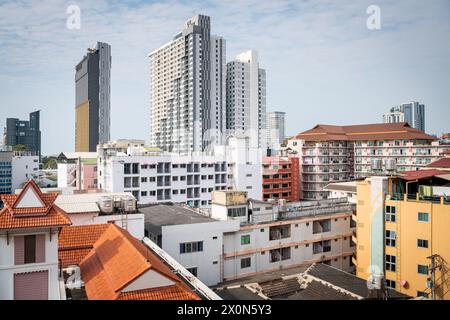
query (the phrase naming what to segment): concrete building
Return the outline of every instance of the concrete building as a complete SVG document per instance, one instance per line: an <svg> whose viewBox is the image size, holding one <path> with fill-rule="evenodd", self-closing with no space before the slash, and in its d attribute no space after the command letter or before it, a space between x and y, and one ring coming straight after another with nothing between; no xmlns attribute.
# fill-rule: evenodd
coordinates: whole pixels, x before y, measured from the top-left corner
<svg viewBox="0 0 450 320"><path fill-rule="evenodd" d="M41 152L41 142L40 119L40 111L36 111L29 114L29 120L26 121L15 118L6 118L6 124L4 138L4 145L13 147L17 145L24 145L28 151L34 152L40 156Z"/></svg>
<svg viewBox="0 0 450 320"><path fill-rule="evenodd" d="M276 111L267 113L266 119L267 141L267 147L270 151L271 155L277 155L286 137L285 134L285 112Z"/></svg>
<svg viewBox="0 0 450 320"><path fill-rule="evenodd" d="M404 103L399 106L391 108L389 112L383 115L383 123L400 123L404 122L408 123L411 127L415 128L425 133L425 105L418 102L407 102L409 103Z"/></svg>
<svg viewBox="0 0 450 320"><path fill-rule="evenodd" d="M0 300L61 300L61 281L59 277L58 244L58 234L62 227L70 225L70 220L64 212L53 203L58 194L42 194L34 182L30 180L19 195L1 195L5 206L0 212Z"/></svg>
<svg viewBox="0 0 450 320"><path fill-rule="evenodd" d="M440 144L435 137L428 135L417 129L412 128L406 123L393 123L389 124L378 124L343 126L319 125L288 140L286 152L299 156L301 160L301 199L322 199L328 197L328 193L322 189L329 183L349 181L374 175L387 174L395 174L411 170L418 170L439 158L441 154L448 146Z"/></svg>
<svg viewBox="0 0 450 320"><path fill-rule="evenodd" d="M165 151L185 154L191 152L195 152L212 150L214 146L223 144L225 128L225 79L226 75L225 64L225 41L222 37L211 35L210 17L202 15L196 15L186 22L182 31L174 36L173 40L149 54L151 79L150 86L150 109L151 113L150 140L150 146L160 148Z"/></svg>
<svg viewBox="0 0 450 320"><path fill-rule="evenodd" d="M250 138L250 145L254 148L260 148L265 151L267 145L266 126L266 74L265 70L259 67L258 53L252 49L236 56L235 60L227 63L226 88L226 128L228 134L247 134Z"/></svg>
<svg viewBox="0 0 450 320"><path fill-rule="evenodd" d="M341 182L331 183L324 187L324 191L328 191L329 193L328 199L334 199L347 198L349 202L356 204L357 203L357 199L356 195L357 191L357 181L349 181L347 182Z"/></svg>
<svg viewBox="0 0 450 320"><path fill-rule="evenodd" d="M0 194L11 194L15 189L19 188L30 179L38 179L39 175L39 157L37 153L25 151L14 151L8 152L0 151Z"/></svg>
<svg viewBox="0 0 450 320"><path fill-rule="evenodd" d="M347 271L354 270L350 260L354 250L351 240L352 233L351 216L355 206L344 200L326 200L319 203L312 202L289 204L285 207L272 204L266 202L248 199L245 192L231 191L213 192L212 208L209 214L201 211L177 206L155 206L142 209L145 215L147 235L178 261L197 275L199 279L209 285L214 285L221 282L318 262L323 262Z"/></svg>
<svg viewBox="0 0 450 320"><path fill-rule="evenodd" d="M72 153L68 152L64 152L59 155L57 160L58 174L58 188L74 187L77 190L82 190L97 189L97 184L98 180L97 173L97 152L76 152Z"/></svg>
<svg viewBox="0 0 450 320"><path fill-rule="evenodd" d="M93 48L89 48L87 53L80 62L76 65L75 84L75 94L76 98L75 103L76 114L75 135L75 151L80 152L95 152L97 144L106 142L110 140L110 125L111 65L111 47L107 43L97 42Z"/></svg>
<svg viewBox="0 0 450 320"><path fill-rule="evenodd" d="M278 200L283 199L287 201L300 201L300 159L297 157L284 157L278 156L276 157L264 157L262 162L263 168L263 200L267 201L270 199Z"/></svg>
<svg viewBox="0 0 450 320"><path fill-rule="evenodd" d="M109 192L131 192L136 198L140 204L151 204L172 202L189 204L194 207L209 207L211 203L211 192L217 190L244 190L257 199L262 199L262 181L260 157L260 152L248 148L248 138L230 138L228 146L217 147L213 155L201 153L184 155L162 152L160 149L130 146L124 151L123 146L117 146L113 143L100 145L98 149L98 187Z"/></svg>
<svg viewBox="0 0 450 320"><path fill-rule="evenodd" d="M450 179L448 171L430 170L422 170L408 172L399 177L372 177L358 183L357 190L357 196L358 202L356 214L353 218L357 224L357 229L353 240L357 246L357 251L353 261L357 267L357 276L366 279L370 279L379 285L384 282L386 286L413 297L422 297L439 300L446 300L450 299L448 278L449 274L448 262L450 258L449 235L447 227L450 223L450 202L448 196L450 192Z"/></svg>

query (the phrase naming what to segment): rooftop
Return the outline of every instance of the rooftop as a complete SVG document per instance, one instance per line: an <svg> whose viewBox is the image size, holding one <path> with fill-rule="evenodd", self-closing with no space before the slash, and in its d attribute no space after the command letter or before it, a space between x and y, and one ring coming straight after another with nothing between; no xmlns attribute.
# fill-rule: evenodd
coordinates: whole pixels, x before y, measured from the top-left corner
<svg viewBox="0 0 450 320"><path fill-rule="evenodd" d="M143 207L139 209L139 212L144 214L145 220L145 229L154 232L155 234L159 234L162 226L174 225L193 224L201 223L214 222L219 221L200 214L193 210L189 208L182 207L178 205L164 205L160 204L147 207Z"/></svg>
<svg viewBox="0 0 450 320"><path fill-rule="evenodd" d="M61 227L71 225L70 219L63 210L56 205L54 201L58 198L58 193L42 193L33 180L29 180L23 188L20 194L8 195L2 195L1 198L4 203L4 207L0 212L0 230L23 229L46 227Z"/></svg>
<svg viewBox="0 0 450 320"><path fill-rule="evenodd" d="M199 296L194 293L159 257L141 242L122 229L113 224L109 224L107 228L94 244L93 248L79 264L84 283L87 296L89 300L200 300Z"/></svg>
<svg viewBox="0 0 450 320"><path fill-rule="evenodd" d="M320 124L311 129L298 134L295 139L301 139L307 141L350 141L373 140L394 140L398 139L407 140L436 140L436 138L410 126L406 123L384 123L382 124L350 125L346 126L326 125Z"/></svg>
<svg viewBox="0 0 450 320"><path fill-rule="evenodd" d="M442 158L427 165L428 168L441 168L450 169L450 158Z"/></svg>

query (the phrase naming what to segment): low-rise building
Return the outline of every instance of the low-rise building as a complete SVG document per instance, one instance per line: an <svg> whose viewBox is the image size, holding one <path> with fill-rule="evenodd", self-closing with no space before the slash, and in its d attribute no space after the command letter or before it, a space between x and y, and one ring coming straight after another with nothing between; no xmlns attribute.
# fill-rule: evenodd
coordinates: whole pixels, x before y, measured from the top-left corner
<svg viewBox="0 0 450 320"><path fill-rule="evenodd" d="M308 200L328 198L328 192L322 189L328 184L335 182L351 181L355 179L368 177L374 175L389 175L422 168L441 157L442 152L449 146L441 144L436 138L410 126L406 123L386 123L384 124L377 124L342 126L328 125L318 125L311 129L301 133L287 142L287 151L300 157L301 175L301 198Z"/></svg>
<svg viewBox="0 0 450 320"><path fill-rule="evenodd" d="M58 195L57 193L42 193L32 179L24 187L21 193L17 195L2 195L4 206L0 213L0 300L60 300L63 294L60 289L62 280L59 276L58 243L58 234L63 227L71 224L70 218L54 203Z"/></svg>
<svg viewBox="0 0 450 320"><path fill-rule="evenodd" d="M203 153L186 155L172 154L153 148L131 146L127 148L125 153L123 146L117 146L113 143L98 146L98 187L109 192L132 192L139 204L174 203L183 203L195 207L209 207L211 203L211 191L234 189L247 191L253 198L262 199L261 151L257 149L253 152L249 145L248 137L230 138L228 147L216 147L214 154Z"/></svg>
<svg viewBox="0 0 450 320"><path fill-rule="evenodd" d="M175 206L160 205L141 209L146 219L146 231L149 237L183 265L197 275L199 279L209 285L214 285L221 282L271 271L294 267L317 262L323 262L347 271L353 271L351 259L354 249L351 239L354 226L350 220L355 206L344 199L338 199L300 203L274 204L257 200L248 199L245 192L227 191L213 192L212 205L210 212Z"/></svg>
<svg viewBox="0 0 450 320"><path fill-rule="evenodd" d="M357 228L354 240L357 245L357 250L354 260L357 267L357 276L366 279L372 279L377 283L381 283L381 279L385 281L386 286L413 297L426 297L432 299L446 300L450 299L448 282L449 272L448 262L450 258L450 242L448 228L450 224L450 177L447 171L443 171L432 169L406 172L400 177L372 177L358 183L357 196L358 202L356 214L353 219L357 222Z"/></svg>
<svg viewBox="0 0 450 320"><path fill-rule="evenodd" d="M97 175L97 152L64 152L59 155L57 160L58 172L58 187L61 188L72 187L79 190L97 189L98 178Z"/></svg>
<svg viewBox="0 0 450 320"><path fill-rule="evenodd" d="M9 194L13 193L15 189L20 188L30 179L38 179L39 175L39 156L37 153L28 151L0 151L0 194Z"/></svg>
<svg viewBox="0 0 450 320"><path fill-rule="evenodd" d="M263 168L263 200L267 201L267 200L272 199L276 200L280 199L284 199L287 201L296 201L300 200L300 162L298 157L285 157L275 156L273 157L264 157L262 162Z"/></svg>

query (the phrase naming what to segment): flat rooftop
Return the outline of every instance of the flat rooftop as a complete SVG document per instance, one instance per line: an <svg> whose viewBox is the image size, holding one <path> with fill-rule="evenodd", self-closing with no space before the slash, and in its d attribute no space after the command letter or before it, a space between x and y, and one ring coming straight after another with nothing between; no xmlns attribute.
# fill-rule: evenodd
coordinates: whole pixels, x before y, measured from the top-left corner
<svg viewBox="0 0 450 320"><path fill-rule="evenodd" d="M214 222L218 221L218 220L202 215L191 209L179 206L179 205L160 204L147 207L140 207L138 212L144 214L145 222L145 229L155 234L160 234L162 226L179 225L203 223Z"/></svg>

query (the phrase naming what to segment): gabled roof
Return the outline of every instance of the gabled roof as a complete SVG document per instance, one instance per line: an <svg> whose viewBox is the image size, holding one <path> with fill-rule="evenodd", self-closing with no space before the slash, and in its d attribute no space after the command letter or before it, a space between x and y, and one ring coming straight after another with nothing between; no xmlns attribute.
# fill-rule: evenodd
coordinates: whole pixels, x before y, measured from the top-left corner
<svg viewBox="0 0 450 320"><path fill-rule="evenodd" d="M428 169L430 170L425 170L407 171L403 172L401 177L403 180L407 180L410 181L424 179L439 176L445 175L448 171L433 169Z"/></svg>
<svg viewBox="0 0 450 320"><path fill-rule="evenodd" d="M161 260L157 255L152 252L143 244L132 236L126 231L111 223L106 230L94 244L93 248L80 264L81 271L87 295L90 300L102 300L135 299L147 300L158 299L161 295L167 298L180 299L182 295L184 299L197 300L200 298L192 292L189 287L182 282ZM169 280L172 285L156 288L147 288L139 290L121 292L148 271L153 271L165 278Z"/></svg>
<svg viewBox="0 0 450 320"><path fill-rule="evenodd" d="M74 265L79 265L80 263L88 254L93 248L95 243L106 230L109 226L109 224L95 224L93 225L86 225L63 227L59 236L58 249L58 256L63 269L64 268Z"/></svg>
<svg viewBox="0 0 450 320"><path fill-rule="evenodd" d="M0 229L12 229L65 226L72 224L70 219L63 210L58 207L54 203L58 195L57 193L42 193L33 180L29 180L18 195L2 195L1 198L4 203L4 207L0 212Z"/></svg>
<svg viewBox="0 0 450 320"><path fill-rule="evenodd" d="M436 138L425 133L417 129L410 127L408 123L385 123L381 124L349 125L345 126L327 125L320 124L311 129L298 134L295 138L307 141L352 141L375 140L436 140Z"/></svg>

